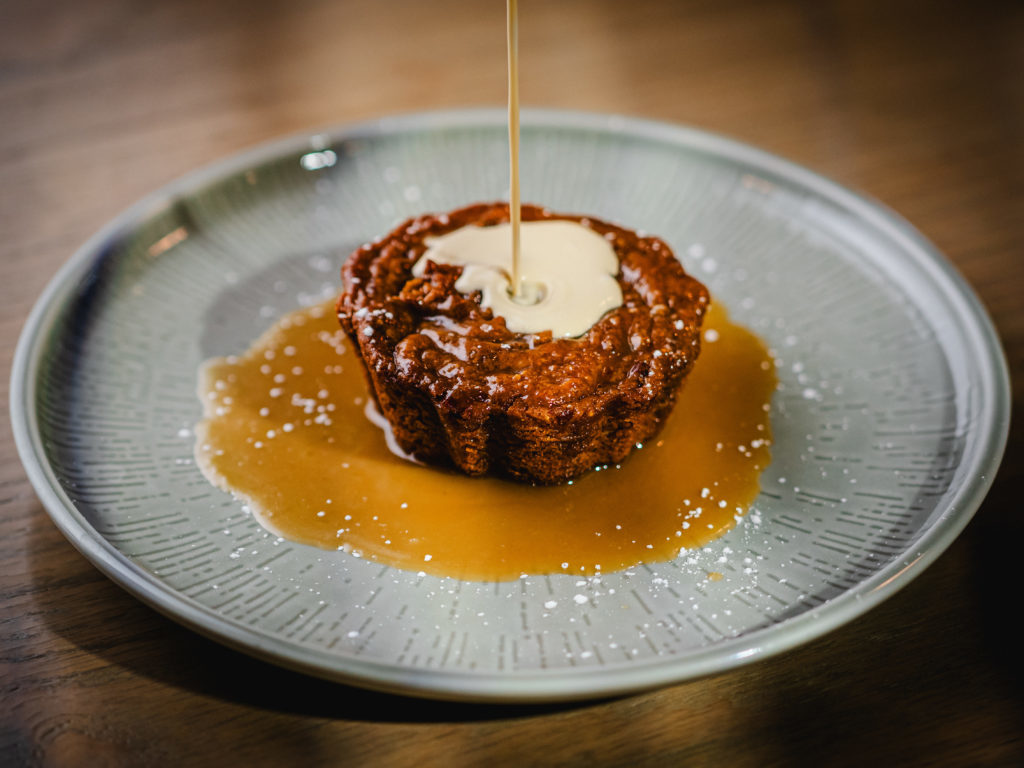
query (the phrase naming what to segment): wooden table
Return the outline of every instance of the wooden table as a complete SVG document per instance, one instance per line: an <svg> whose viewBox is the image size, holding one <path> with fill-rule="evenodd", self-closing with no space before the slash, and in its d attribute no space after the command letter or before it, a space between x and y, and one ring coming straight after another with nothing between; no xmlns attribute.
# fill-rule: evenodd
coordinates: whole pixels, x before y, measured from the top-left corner
<svg viewBox="0 0 1024 768"><path fill-rule="evenodd" d="M286 672L222 648L163 618L108 581L64 540L38 503L15 454L4 410L0 485L0 763L59 765L375 764L400 765L1024 765L1024 655L1011 617L1018 613L1024 520L1020 512L1024 430L1016 423L996 485L968 529L928 572L882 606L814 643L730 673L616 700L540 708L441 704L365 692ZM913 222L956 264L989 309L1006 347L1019 407L1024 385L1024 6L1010 2L817 2L525 0L521 4L522 95L525 104L621 113L695 125L760 145L878 198ZM0 386L6 387L15 341L32 303L55 271L92 232L130 203L190 169L282 134L391 113L502 102L504 95L504 10L501 2L391 0L280 1L8 0L0 4Z"/></svg>

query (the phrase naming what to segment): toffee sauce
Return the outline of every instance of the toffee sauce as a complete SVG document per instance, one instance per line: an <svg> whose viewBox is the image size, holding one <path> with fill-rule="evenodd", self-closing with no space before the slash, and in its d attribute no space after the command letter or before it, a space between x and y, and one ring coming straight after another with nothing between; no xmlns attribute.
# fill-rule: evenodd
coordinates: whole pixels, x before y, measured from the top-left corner
<svg viewBox="0 0 1024 768"><path fill-rule="evenodd" d="M201 368L199 390L206 416L197 428L196 463L213 484L244 499L261 525L283 538L327 549L338 549L399 568L464 579L500 581L531 574L562 573L590 575L673 558L683 549L701 546L732 528L758 495L760 474L770 461L769 403L777 382L773 362L763 343L751 332L730 322L724 309L714 304L705 321L702 353L661 433L617 466L600 467L567 485L536 487L493 478L473 478L401 459L388 449L385 433L367 418L368 396L360 363L338 325L333 301L291 313L273 325L244 355L210 360Z"/></svg>

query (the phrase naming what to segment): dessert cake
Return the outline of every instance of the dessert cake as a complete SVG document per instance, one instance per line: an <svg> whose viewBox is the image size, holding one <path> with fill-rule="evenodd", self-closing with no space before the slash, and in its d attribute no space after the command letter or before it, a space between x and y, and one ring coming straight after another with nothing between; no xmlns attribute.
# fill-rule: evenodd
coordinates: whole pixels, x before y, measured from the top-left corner
<svg viewBox="0 0 1024 768"><path fill-rule="evenodd" d="M549 331L529 333L510 331L504 317L481 305L480 292L462 293L455 287L464 267L427 260L414 275L414 267L435 239L464 227L504 225L509 219L507 203L477 204L445 214L420 216L406 221L383 238L357 249L343 266L344 290L337 305L340 322L363 364L370 390L400 449L421 462L450 466L469 475L492 474L541 485L565 482L597 466L619 462L656 433L674 405L678 390L700 352L700 328L710 300L706 288L684 270L664 241L591 218L557 214L538 207L522 206L522 222L569 220L594 232L608 241L618 261L617 281L623 300L577 337L557 338Z"/></svg>

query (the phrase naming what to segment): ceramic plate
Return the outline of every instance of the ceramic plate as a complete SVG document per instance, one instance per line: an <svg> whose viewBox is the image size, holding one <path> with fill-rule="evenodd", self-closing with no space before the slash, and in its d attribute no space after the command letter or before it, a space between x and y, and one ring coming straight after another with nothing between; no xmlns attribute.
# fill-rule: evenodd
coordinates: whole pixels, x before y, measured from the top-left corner
<svg viewBox="0 0 1024 768"><path fill-rule="evenodd" d="M755 506L736 528L712 545L663 561L597 577L527 576L514 582L478 583L418 574L278 539L261 528L238 501L208 485L192 462L197 366L210 356L239 353L279 315L339 291L339 266L346 253L408 216L507 195L505 113L490 110L428 114L389 119L280 141L188 176L128 210L88 242L53 280L28 320L15 360L11 404L18 447L35 488L54 521L80 551L119 584L165 614L223 643L280 664L336 680L395 692L465 700L541 701L623 693L726 670L813 639L871 608L917 575L947 547L980 504L1002 455L1008 424L1008 375L993 329L974 296L941 255L893 213L804 169L744 145L685 128L608 116L528 111L522 129L523 197L560 211L584 212L662 236L739 322L760 333L777 355L780 385L773 402L774 455Z"/></svg>

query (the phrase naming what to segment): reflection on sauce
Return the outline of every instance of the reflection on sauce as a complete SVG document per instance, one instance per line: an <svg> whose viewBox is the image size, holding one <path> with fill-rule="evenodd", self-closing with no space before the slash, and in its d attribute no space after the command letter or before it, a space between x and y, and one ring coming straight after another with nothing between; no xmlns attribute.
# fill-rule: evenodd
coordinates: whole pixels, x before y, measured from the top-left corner
<svg viewBox="0 0 1024 768"><path fill-rule="evenodd" d="M210 360L200 372L200 391L206 418L197 426L197 462L212 483L245 499L263 526L288 539L324 548L339 549L396 567L467 579L510 580L524 574L610 572L641 563L672 559L683 549L702 545L732 527L758 494L760 471L770 462L768 405L776 383L774 365L759 338L729 321L723 309L714 305L705 322L705 344L663 432L617 467L602 468L564 486L532 487L495 479L475 479L403 461L388 450L383 432L365 416L367 394L359 361L350 351L330 302L286 315L242 356Z"/></svg>

